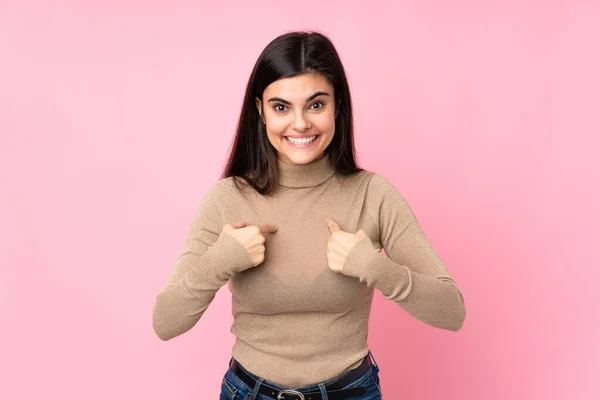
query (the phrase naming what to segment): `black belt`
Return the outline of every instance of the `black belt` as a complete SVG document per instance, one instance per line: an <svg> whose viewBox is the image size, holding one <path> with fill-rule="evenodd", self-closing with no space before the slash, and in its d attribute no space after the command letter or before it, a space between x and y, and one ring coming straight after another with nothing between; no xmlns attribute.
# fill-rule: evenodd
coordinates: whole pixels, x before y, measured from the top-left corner
<svg viewBox="0 0 600 400"><path fill-rule="evenodd" d="M357 367L343 374L340 378L326 385L325 387L327 394L328 400L340 400L349 399L363 395L367 390L363 387L358 387L342 389L345 386L354 382L370 368L372 364L369 354L367 355L361 364ZM273 399L282 400L322 400L322 396L319 389L302 392L290 389L279 390L266 384L263 382L260 386L258 393ZM246 373L233 358L230 367L230 368L237 377L249 387L253 389L257 381Z"/></svg>

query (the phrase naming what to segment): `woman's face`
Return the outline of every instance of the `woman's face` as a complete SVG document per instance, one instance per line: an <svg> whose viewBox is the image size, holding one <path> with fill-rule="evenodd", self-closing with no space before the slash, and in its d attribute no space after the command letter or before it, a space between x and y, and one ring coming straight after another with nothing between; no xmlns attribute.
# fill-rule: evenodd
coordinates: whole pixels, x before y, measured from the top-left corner
<svg viewBox="0 0 600 400"><path fill-rule="evenodd" d="M305 73L293 77L279 79L270 84L263 92L263 102L257 98L256 105L265 123L268 139L277 151L277 158L287 164L306 164L321 158L334 137L336 111L333 87L323 75L316 73Z"/></svg>

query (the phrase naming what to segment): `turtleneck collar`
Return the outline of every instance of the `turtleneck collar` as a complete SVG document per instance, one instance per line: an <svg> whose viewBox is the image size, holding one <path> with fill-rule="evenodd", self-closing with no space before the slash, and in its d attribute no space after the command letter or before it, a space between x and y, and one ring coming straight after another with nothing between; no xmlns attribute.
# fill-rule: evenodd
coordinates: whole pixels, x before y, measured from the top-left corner
<svg viewBox="0 0 600 400"><path fill-rule="evenodd" d="M310 163L301 165L295 164L287 164L278 159L277 162L279 170L279 180L278 184L282 186L296 188L316 186L324 182L334 175L335 171L334 168L329 165L329 156L326 152L325 155L319 159Z"/></svg>

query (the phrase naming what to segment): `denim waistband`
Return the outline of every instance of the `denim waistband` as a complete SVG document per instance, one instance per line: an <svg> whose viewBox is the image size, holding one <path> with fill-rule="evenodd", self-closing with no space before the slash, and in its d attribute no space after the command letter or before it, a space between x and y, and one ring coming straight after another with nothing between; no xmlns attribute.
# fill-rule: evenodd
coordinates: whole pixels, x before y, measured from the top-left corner
<svg viewBox="0 0 600 400"><path fill-rule="evenodd" d="M321 387L325 386L339 379L345 375L348 371L338 376L332 378L325 381L313 384L292 388L300 391L306 391L317 390ZM266 384L274 388L281 390L288 388L287 386L283 386L267 380L251 373L241 365L239 365L249 376L256 380ZM378 373L379 368L377 363L370 349L366 357L370 357L374 368ZM229 366L233 360L233 356L229 362Z"/></svg>

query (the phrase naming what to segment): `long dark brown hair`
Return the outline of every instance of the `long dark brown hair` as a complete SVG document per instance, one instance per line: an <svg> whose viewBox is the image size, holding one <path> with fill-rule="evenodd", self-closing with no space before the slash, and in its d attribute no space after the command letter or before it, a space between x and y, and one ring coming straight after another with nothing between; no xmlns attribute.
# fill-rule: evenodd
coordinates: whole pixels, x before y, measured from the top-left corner
<svg viewBox="0 0 600 400"><path fill-rule="evenodd" d="M227 164L221 178L233 177L237 184L237 177L242 178L261 194L266 195L271 193L278 179L278 171L276 150L268 139L265 126L256 107L255 98L263 99L263 93L267 86L278 79L285 78L308 72L316 72L325 76L333 87L337 113L334 137L325 151L328 152L330 165L340 174L347 175L363 170L356 165L355 158L352 105L349 87L344 69L338 54L330 39L318 32L290 32L279 36L269 43L259 56L248 81L235 137Z"/></svg>

